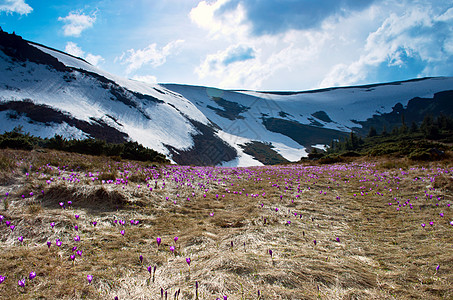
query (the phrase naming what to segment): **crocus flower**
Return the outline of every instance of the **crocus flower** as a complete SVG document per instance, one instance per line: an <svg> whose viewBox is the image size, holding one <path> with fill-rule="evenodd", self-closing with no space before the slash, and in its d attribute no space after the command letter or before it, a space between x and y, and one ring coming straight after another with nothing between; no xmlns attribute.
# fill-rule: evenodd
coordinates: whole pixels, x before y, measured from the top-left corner
<svg viewBox="0 0 453 300"><path fill-rule="evenodd" d="M70 255L70 258L74 263L75 259L75 255Z"/></svg>
<svg viewBox="0 0 453 300"><path fill-rule="evenodd" d="M78 230L78 225L75 225L74 228L77 232Z"/></svg>
<svg viewBox="0 0 453 300"><path fill-rule="evenodd" d="M25 278L23 279L18 280L18 285L22 287L25 287Z"/></svg>
<svg viewBox="0 0 453 300"><path fill-rule="evenodd" d="M420 225L424 228L426 225L427 224L423 223Z"/></svg>
<svg viewBox="0 0 453 300"><path fill-rule="evenodd" d="M78 236L74 237L74 241L79 242L80 240L80 236L76 235Z"/></svg>
<svg viewBox="0 0 453 300"><path fill-rule="evenodd" d="M79 215L77 213L75 216L76 220L80 219L79 218Z"/></svg>
<svg viewBox="0 0 453 300"><path fill-rule="evenodd" d="M11 225L10 227L11 231L14 231L15 227L15 225Z"/></svg>
<svg viewBox="0 0 453 300"><path fill-rule="evenodd" d="M73 252L77 250L77 246L74 246L72 249Z"/></svg>
<svg viewBox="0 0 453 300"><path fill-rule="evenodd" d="M186 258L186 261L189 266L190 266L191 260L190 258Z"/></svg>
<svg viewBox="0 0 453 300"><path fill-rule="evenodd" d="M62 242L58 239L56 239L56 244L59 248L62 244Z"/></svg>
<svg viewBox="0 0 453 300"><path fill-rule="evenodd" d="M92 223L94 227L97 225L97 221L93 221Z"/></svg>
<svg viewBox="0 0 453 300"><path fill-rule="evenodd" d="M176 235L174 238L174 239L175 244L178 240L178 237Z"/></svg>
<svg viewBox="0 0 453 300"><path fill-rule="evenodd" d="M77 253L77 255L82 256L82 250L78 250Z"/></svg>
<svg viewBox="0 0 453 300"><path fill-rule="evenodd" d="M87 279L90 284L93 279L93 276L91 275L87 275Z"/></svg>
<svg viewBox="0 0 453 300"><path fill-rule="evenodd" d="M53 229L55 225L55 223L53 222L51 222L50 225Z"/></svg>
<svg viewBox="0 0 453 300"><path fill-rule="evenodd" d="M174 246L170 246L169 248L172 253L174 253L175 249L175 247Z"/></svg>
<svg viewBox="0 0 453 300"><path fill-rule="evenodd" d="M139 257L140 263L143 263L143 257L141 254Z"/></svg>
<svg viewBox="0 0 453 300"><path fill-rule="evenodd" d="M48 240L47 243L48 248L50 248L51 244L50 240L49 242Z"/></svg>
<svg viewBox="0 0 453 300"><path fill-rule="evenodd" d="M10 226L11 222L9 221L5 221L6 226Z"/></svg>
<svg viewBox="0 0 453 300"><path fill-rule="evenodd" d="M268 251L269 255L270 253L271 259L273 255L273 252L270 248Z"/></svg>
<svg viewBox="0 0 453 300"><path fill-rule="evenodd" d="M440 267L439 263L436 268L436 273L439 269Z"/></svg>
<svg viewBox="0 0 453 300"><path fill-rule="evenodd" d="M29 273L29 279L31 280L35 278L36 277L36 273L33 271Z"/></svg>
<svg viewBox="0 0 453 300"><path fill-rule="evenodd" d="M152 271L152 266L148 266L147 269L150 274L151 277Z"/></svg>
<svg viewBox="0 0 453 300"><path fill-rule="evenodd" d="M120 232L123 237L125 233L125 230L121 230Z"/></svg>
<svg viewBox="0 0 453 300"><path fill-rule="evenodd" d="M336 239L337 242L340 242L340 238L338 236Z"/></svg>
<svg viewBox="0 0 453 300"><path fill-rule="evenodd" d="M158 247L160 246L161 242L161 238L159 237L157 237L156 240Z"/></svg>
<svg viewBox="0 0 453 300"><path fill-rule="evenodd" d="M18 237L19 242L22 243L24 239L23 236L19 236L21 237Z"/></svg>
<svg viewBox="0 0 453 300"><path fill-rule="evenodd" d="M317 243L317 241L315 240L313 242L315 246Z"/></svg>
<svg viewBox="0 0 453 300"><path fill-rule="evenodd" d="M6 279L6 277L2 276L0 276L0 284L4 282Z"/></svg>

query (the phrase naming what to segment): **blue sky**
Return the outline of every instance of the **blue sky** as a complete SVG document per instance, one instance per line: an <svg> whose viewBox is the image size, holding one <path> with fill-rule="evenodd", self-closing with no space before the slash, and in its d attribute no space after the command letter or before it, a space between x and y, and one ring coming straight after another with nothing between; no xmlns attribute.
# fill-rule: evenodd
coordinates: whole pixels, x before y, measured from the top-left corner
<svg viewBox="0 0 453 300"><path fill-rule="evenodd" d="M13 31L27 39L82 57L98 67L116 75L150 82L192 84L235 89L278 90L300 90L401 80L429 76L453 76L453 4L451 0L219 0L194 1L190 0L70 0L0 0L0 26L7 32Z"/></svg>

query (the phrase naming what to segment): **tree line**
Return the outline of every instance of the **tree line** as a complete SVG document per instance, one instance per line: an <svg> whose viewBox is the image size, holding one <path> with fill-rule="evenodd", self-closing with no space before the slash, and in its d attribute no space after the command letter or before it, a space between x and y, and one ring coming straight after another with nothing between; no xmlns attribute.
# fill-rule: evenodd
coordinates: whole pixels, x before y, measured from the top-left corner
<svg viewBox="0 0 453 300"><path fill-rule="evenodd" d="M121 143L109 143L104 140L90 138L84 139L67 139L60 135L56 135L51 138L43 138L34 136L29 133L24 133L21 127L15 127L12 131L6 132L0 135L0 148L3 149L7 148L11 149L30 150L41 148L42 149L50 149L97 156L107 156L140 161L146 161L162 163L167 163L169 162L164 155L152 149L150 149L134 141L128 141Z"/></svg>

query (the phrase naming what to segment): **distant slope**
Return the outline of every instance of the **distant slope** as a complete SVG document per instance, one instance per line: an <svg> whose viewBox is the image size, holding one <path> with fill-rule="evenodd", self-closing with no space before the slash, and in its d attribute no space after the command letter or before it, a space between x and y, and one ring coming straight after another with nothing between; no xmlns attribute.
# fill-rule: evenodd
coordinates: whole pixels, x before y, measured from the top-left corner
<svg viewBox="0 0 453 300"><path fill-rule="evenodd" d="M97 68L84 60L54 49L24 40L20 37L1 31L0 36L0 128L2 132L9 131L18 125L35 136L48 137L58 134L68 138L98 138L113 142L132 140L164 154L176 163L202 165L248 166L299 160L309 152L311 148L345 136L352 130L364 134L372 124L395 123L394 109L399 102L405 110L407 120L413 118L408 114L420 116L442 106L436 102L440 95L447 95L442 103L451 103L449 91L453 91L453 78L440 77L416 79L408 81L297 92L264 92L223 90L207 87L172 84L150 84L118 77ZM434 99L431 102L411 99ZM418 105L408 105L410 100Z"/></svg>

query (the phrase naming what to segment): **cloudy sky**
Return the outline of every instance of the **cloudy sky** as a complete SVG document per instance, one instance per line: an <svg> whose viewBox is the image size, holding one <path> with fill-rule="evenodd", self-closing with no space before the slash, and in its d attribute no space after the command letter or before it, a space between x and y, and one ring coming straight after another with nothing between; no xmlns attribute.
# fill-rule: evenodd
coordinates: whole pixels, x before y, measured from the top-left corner
<svg viewBox="0 0 453 300"><path fill-rule="evenodd" d="M113 74L151 82L191 84L236 89L275 90L300 90L401 80L429 76L453 76L453 2L449 0L209 0L201 1L181 0L0 0L0 26L7 32L13 31L27 39L76 55Z"/></svg>

